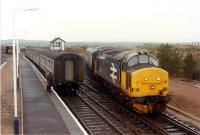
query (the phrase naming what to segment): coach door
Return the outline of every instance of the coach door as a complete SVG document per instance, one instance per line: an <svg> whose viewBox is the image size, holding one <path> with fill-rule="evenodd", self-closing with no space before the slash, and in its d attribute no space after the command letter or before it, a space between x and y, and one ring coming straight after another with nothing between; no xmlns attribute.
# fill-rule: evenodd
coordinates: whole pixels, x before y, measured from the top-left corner
<svg viewBox="0 0 200 135"><path fill-rule="evenodd" d="M74 74L73 67L73 60L65 60L65 80L68 81L73 81L73 72Z"/></svg>

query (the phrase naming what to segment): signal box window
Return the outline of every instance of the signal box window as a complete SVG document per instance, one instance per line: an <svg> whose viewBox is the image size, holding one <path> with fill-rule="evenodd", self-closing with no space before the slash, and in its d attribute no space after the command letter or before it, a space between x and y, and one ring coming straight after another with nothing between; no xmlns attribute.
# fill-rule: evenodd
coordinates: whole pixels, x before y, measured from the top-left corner
<svg viewBox="0 0 200 135"><path fill-rule="evenodd" d="M60 42L56 42L55 45L55 47L60 47L61 42L60 44Z"/></svg>

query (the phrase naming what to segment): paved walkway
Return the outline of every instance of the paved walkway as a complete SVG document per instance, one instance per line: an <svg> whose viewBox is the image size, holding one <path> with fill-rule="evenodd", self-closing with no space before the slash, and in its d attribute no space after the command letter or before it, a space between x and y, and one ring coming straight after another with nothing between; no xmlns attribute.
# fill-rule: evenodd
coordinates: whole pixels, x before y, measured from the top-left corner
<svg viewBox="0 0 200 135"><path fill-rule="evenodd" d="M34 71L27 61L21 57L20 61L21 69L21 74L23 93L23 124L24 134L70 134L62 118L52 102L43 87L40 81L36 75Z"/></svg>

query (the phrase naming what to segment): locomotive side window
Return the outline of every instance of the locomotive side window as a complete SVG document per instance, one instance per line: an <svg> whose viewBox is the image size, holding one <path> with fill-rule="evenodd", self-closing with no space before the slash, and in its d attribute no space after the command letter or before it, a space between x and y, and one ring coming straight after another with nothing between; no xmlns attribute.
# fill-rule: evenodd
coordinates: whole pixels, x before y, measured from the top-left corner
<svg viewBox="0 0 200 135"><path fill-rule="evenodd" d="M130 60L129 59L128 66L130 67L138 64L138 57L136 57L138 56L134 57Z"/></svg>
<svg viewBox="0 0 200 135"><path fill-rule="evenodd" d="M143 64L144 63L149 63L148 55L140 55L138 56L139 60L139 63Z"/></svg>
<svg viewBox="0 0 200 135"><path fill-rule="evenodd" d="M159 66L159 62L154 58L151 56L149 56L150 65L151 64L157 66Z"/></svg>

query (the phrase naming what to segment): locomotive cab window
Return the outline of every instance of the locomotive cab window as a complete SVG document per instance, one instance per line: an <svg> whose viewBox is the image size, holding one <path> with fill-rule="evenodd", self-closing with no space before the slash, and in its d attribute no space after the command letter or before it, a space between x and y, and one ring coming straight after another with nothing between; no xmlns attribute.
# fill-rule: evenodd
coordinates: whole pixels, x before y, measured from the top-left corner
<svg viewBox="0 0 200 135"><path fill-rule="evenodd" d="M138 56L139 62L140 64L149 63L148 55L140 55Z"/></svg>
<svg viewBox="0 0 200 135"><path fill-rule="evenodd" d="M159 64L158 60L151 56L147 55L137 55L139 56L135 56L128 61L128 67L133 67L138 65L139 64L148 64L153 65L158 67L159 65Z"/></svg>
<svg viewBox="0 0 200 135"><path fill-rule="evenodd" d="M128 66L131 67L138 64L138 57L136 56L137 57L133 57L130 61L129 59Z"/></svg>
<svg viewBox="0 0 200 135"><path fill-rule="evenodd" d="M154 65L158 67L159 65L159 64L158 60L157 60L151 56L149 56L149 60L150 64Z"/></svg>

